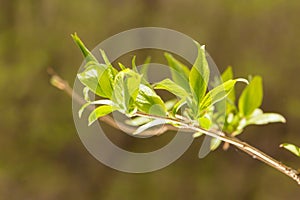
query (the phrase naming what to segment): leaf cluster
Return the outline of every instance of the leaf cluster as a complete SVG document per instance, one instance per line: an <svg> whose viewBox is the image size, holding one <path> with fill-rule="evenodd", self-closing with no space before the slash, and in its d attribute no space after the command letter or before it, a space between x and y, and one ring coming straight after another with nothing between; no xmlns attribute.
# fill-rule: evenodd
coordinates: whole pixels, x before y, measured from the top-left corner
<svg viewBox="0 0 300 200"><path fill-rule="evenodd" d="M202 46L195 41L198 52L197 57L191 69L174 57L169 52L164 54L167 61L171 73L171 77L155 83L149 83L147 80L147 68L149 59L139 70L135 63L135 56L132 60L132 67L127 67L119 63L120 70L113 67L104 51L100 50L105 63L100 63L85 46L78 36L75 33L72 37L82 52L86 62L83 71L78 74L78 78L85 87L83 91L87 103L80 109L79 113L80 117L85 108L90 105L99 105L90 114L88 119L90 125L99 118L109 114L114 111L118 111L131 118L126 122L130 125L139 127L134 134L138 134L154 126L167 123L180 128L180 124L175 123L167 119L177 120L206 130L215 129L222 131L230 135L235 136L241 134L246 126L251 125L260 125L275 122L285 122L285 119L280 114L272 113L264 113L260 107L262 103L263 95L262 79L259 75L247 80L243 78L234 78L232 68L228 67L222 75L222 82L216 85L210 90L208 90L210 79L210 69L206 57L205 46ZM174 95L173 99L165 101L155 92L158 90L165 90ZM236 95L235 86L239 81L247 84L238 99ZM215 139L211 141L211 149L216 149L222 141ZM98 96L101 100L91 101L89 97L90 91ZM221 110L220 102L225 102L226 106L225 112ZM154 119L147 116L157 116L160 118ZM196 133L193 137L198 137L202 133ZM143 117L137 116L138 113L144 113Z"/></svg>

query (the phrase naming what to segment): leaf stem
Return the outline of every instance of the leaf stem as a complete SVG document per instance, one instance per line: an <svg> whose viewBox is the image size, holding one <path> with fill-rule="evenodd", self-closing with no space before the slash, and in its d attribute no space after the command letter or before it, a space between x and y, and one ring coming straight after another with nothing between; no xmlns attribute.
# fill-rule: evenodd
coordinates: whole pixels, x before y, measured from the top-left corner
<svg viewBox="0 0 300 200"><path fill-rule="evenodd" d="M188 123L184 121L178 117L179 119L159 116L147 114L141 112L137 112L134 116L146 117L153 119L163 119L174 123L180 125L180 130L191 133L200 132L211 137L216 138L222 141L230 144L234 146L249 155L253 158L259 160L273 168L288 176L295 181L300 185L300 176L298 171L292 168L285 165L279 161L247 143L242 141L237 138L233 136L229 136L221 131L210 130L208 131L194 125ZM75 93L65 80L64 80L56 74L54 72L51 68L48 72L51 76L51 82L53 86L57 88L66 92L70 96L74 98L78 103L82 104L86 103L79 95ZM123 131L127 133L132 134L136 129L125 125L121 125L116 123L113 118L107 115L98 119L102 121L115 128ZM174 131L179 130L178 128L168 124L158 129L152 129L149 131L145 131L142 135L159 135L169 130ZM94 109L91 106L90 109Z"/></svg>

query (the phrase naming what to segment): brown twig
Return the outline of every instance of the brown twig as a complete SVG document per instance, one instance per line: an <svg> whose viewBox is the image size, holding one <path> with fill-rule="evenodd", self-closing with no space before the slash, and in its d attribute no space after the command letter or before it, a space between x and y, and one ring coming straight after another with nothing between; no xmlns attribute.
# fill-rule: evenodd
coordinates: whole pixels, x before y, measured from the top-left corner
<svg viewBox="0 0 300 200"><path fill-rule="evenodd" d="M72 88L70 87L68 83L55 73L55 72L52 68L48 68L47 73L51 76L50 81L51 84L55 87L63 91L69 95L71 97L75 99L75 101L82 105L86 103L87 102L78 95L78 94L74 93ZM97 119L109 125L114 128L122 131L130 135L136 131L136 128L125 124L120 123L116 123L116 122L111 116L107 115ZM143 136L157 136L162 134L166 132L167 131L178 131L179 129L171 125L167 124L159 128L152 128L151 130L147 130L140 134ZM191 130L187 129L181 129L182 132L192 132ZM88 106L87 109L94 110L93 106Z"/></svg>
<svg viewBox="0 0 300 200"><path fill-rule="evenodd" d="M288 176L298 183L300 186L300 176L298 171L281 163L281 162L275 159L258 149L242 141L235 137L226 135L226 134L220 131L209 131L202 129L199 127L193 126L184 122L183 121L171 118L168 118L137 112L135 116L139 116L154 119L164 119L178 124L181 126L180 130L186 132L200 132L204 134L221 140L226 143L230 144L234 146L252 157L252 158L257 159ZM51 68L48 72L51 76L51 84L57 88L66 92L70 96L74 98L79 104L83 104L86 102L77 94L73 93L72 89L65 80L64 80L56 74L54 72ZM105 116L98 119L102 121L115 128L123 131L129 134L131 134L137 129L123 124L118 124L109 116ZM157 129L153 129L143 132L143 135L146 136L159 135L169 130L178 131L178 128L171 125L166 125L161 128Z"/></svg>

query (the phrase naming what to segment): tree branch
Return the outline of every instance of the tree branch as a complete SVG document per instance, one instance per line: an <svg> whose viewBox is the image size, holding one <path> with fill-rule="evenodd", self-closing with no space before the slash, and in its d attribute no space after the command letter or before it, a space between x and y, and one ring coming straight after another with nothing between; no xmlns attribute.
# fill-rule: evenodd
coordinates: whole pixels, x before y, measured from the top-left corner
<svg viewBox="0 0 300 200"><path fill-rule="evenodd" d="M252 146L247 143L242 141L235 137L227 135L220 131L211 130L207 131L197 126L191 125L183 121L176 119L158 116L138 112L134 115L137 116L144 117L154 119L162 119L170 121L180 125L180 129L181 131L190 133L199 132L217 139L230 144L234 146L252 157L252 158L257 159L288 176L298 183L300 186L300 176L298 171L292 168L287 166L258 149ZM49 69L48 72L51 76L51 80L50 81L52 85L61 90L62 90L75 99L79 104L84 104L85 102L78 94L74 93L72 89L67 82L60 77L51 69ZM113 127L127 133L131 135L136 129L136 128L122 124L117 124L112 117L107 115L98 119L103 122L104 122ZM159 135L169 130L174 131L178 131L179 129L169 124L162 126L162 128L147 130L142 133L143 136L148 136ZM89 107L89 109L93 110L93 107Z"/></svg>

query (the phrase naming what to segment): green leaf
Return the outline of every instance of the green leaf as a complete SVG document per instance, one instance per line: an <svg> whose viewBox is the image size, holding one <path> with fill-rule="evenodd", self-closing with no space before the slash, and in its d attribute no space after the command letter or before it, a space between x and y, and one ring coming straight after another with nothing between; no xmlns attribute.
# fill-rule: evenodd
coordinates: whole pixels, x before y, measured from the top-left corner
<svg viewBox="0 0 300 200"><path fill-rule="evenodd" d="M106 66L102 64L98 64L94 62L90 62L86 64L88 66L83 72L78 74L77 76L81 83L87 87L94 93L102 97L111 98L112 90L112 85L108 75L109 72L107 66Z"/></svg>
<svg viewBox="0 0 300 200"><path fill-rule="evenodd" d="M197 106L199 106L206 92L209 79L209 76L210 72L208 63L206 59L205 50L205 46L201 46L196 42L195 42L197 46L198 50L198 55L189 75L189 80L190 88L192 92L194 98L197 104Z"/></svg>
<svg viewBox="0 0 300 200"><path fill-rule="evenodd" d="M98 61L86 47L79 37L78 37L77 33L73 33L75 34L71 34L72 37L75 43L77 44L85 58L86 62L93 61L98 63Z"/></svg>
<svg viewBox="0 0 300 200"><path fill-rule="evenodd" d="M133 56L132 61L132 70L137 73L139 73L137 69L136 62L136 56Z"/></svg>
<svg viewBox="0 0 300 200"><path fill-rule="evenodd" d="M89 116L88 120L89 122L89 126L95 121L99 118L103 116L107 115L116 110L118 109L114 107L109 105L103 105L105 106L100 106L93 110Z"/></svg>
<svg viewBox="0 0 300 200"><path fill-rule="evenodd" d="M148 81L147 70L148 72L149 65L151 61L151 58L149 57L148 56L141 67L140 65L140 73L142 76L141 84L142 82L142 84L150 86L149 82Z"/></svg>
<svg viewBox="0 0 300 200"><path fill-rule="evenodd" d="M200 117L198 121L199 121L199 126L204 129L207 130L209 130L211 128L212 124L212 122L209 118L205 117Z"/></svg>
<svg viewBox="0 0 300 200"><path fill-rule="evenodd" d="M100 105L98 104L102 105L100 104L105 105L109 105L113 106L113 102L109 100L98 100L96 101L88 102L83 105L78 112L79 116L80 119L82 115L82 114L86 107L88 107L90 105Z"/></svg>
<svg viewBox="0 0 300 200"><path fill-rule="evenodd" d="M204 134L201 132L197 132L193 134L192 137L195 138L202 136Z"/></svg>
<svg viewBox="0 0 300 200"><path fill-rule="evenodd" d="M166 79L162 80L162 81L155 84L154 85L154 89L162 89L166 90L175 95L181 98L184 98L188 96L188 93L180 86L171 80L169 79Z"/></svg>
<svg viewBox="0 0 300 200"><path fill-rule="evenodd" d="M133 134L133 135L137 135L148 129L158 125L164 124L168 121L161 119L156 119L144 125L139 127Z"/></svg>
<svg viewBox="0 0 300 200"><path fill-rule="evenodd" d="M115 79L113 91L112 100L116 105L118 105L121 111L127 114L129 114L132 110L133 105L137 96L139 92L139 87L141 79L141 76L135 72L129 69L126 69L118 73Z"/></svg>
<svg viewBox="0 0 300 200"><path fill-rule="evenodd" d="M233 79L233 71L231 66L228 66L226 70L222 73L221 77L223 82L225 82L229 80Z"/></svg>
<svg viewBox="0 0 300 200"><path fill-rule="evenodd" d="M147 79L146 75L147 75L148 68L151 61L151 57L148 56L144 62L144 63L141 67L140 72L144 77L145 78Z"/></svg>
<svg viewBox="0 0 300 200"><path fill-rule="evenodd" d="M139 91L138 95L136 99L136 104L139 110L148 114L158 115L161 116L165 116L167 111L167 110L162 99L156 94L154 90L147 86L143 84L140 84Z"/></svg>
<svg viewBox="0 0 300 200"><path fill-rule="evenodd" d="M169 100L165 102L165 106L168 111L172 109L174 107L178 100L176 99L172 99L170 100Z"/></svg>
<svg viewBox="0 0 300 200"><path fill-rule="evenodd" d="M188 92L190 91L189 84L189 74L190 72L188 67L176 59L170 54L168 53L163 54L165 55L166 59L167 59L168 65L171 69L171 74L173 81L183 88Z"/></svg>
<svg viewBox="0 0 300 200"><path fill-rule="evenodd" d="M104 50L100 49L100 52L103 59L106 65L112 67L112 66Z"/></svg>
<svg viewBox="0 0 300 200"><path fill-rule="evenodd" d="M184 99L179 100L174 106L172 110L172 115L175 116L177 112L178 112L181 107L187 103L186 100L186 98L182 98Z"/></svg>
<svg viewBox="0 0 300 200"><path fill-rule="evenodd" d="M231 91L234 87L237 82L244 82L247 80L243 79L235 79L233 80L229 80L214 88L206 94L201 103L200 104L200 111L202 111L220 101L226 97Z"/></svg>
<svg viewBox="0 0 300 200"><path fill-rule="evenodd" d="M247 116L251 115L253 111L261 106L263 97L262 78L259 76L255 76L251 81L249 85L244 89L239 99L238 105L239 109L239 113L240 112L242 116Z"/></svg>
<svg viewBox="0 0 300 200"><path fill-rule="evenodd" d="M114 80L118 72L112 65L109 60L105 52L103 51L105 50L100 49L100 52L104 61L108 68L108 72L107 74L112 85L113 85Z"/></svg>
<svg viewBox="0 0 300 200"><path fill-rule="evenodd" d="M238 125L234 133L231 134L234 136L241 134L243 130L247 125L247 119L245 118L243 118L239 120Z"/></svg>
<svg viewBox="0 0 300 200"><path fill-rule="evenodd" d="M122 63L118 63L119 66L121 70L125 70L126 68Z"/></svg>
<svg viewBox="0 0 300 200"><path fill-rule="evenodd" d="M288 150L297 156L300 157L300 148L297 146L292 144L286 143L284 143L279 146L282 147Z"/></svg>
<svg viewBox="0 0 300 200"><path fill-rule="evenodd" d="M219 147L222 142L222 141L216 138L211 138L210 149L213 151L217 149Z"/></svg>
<svg viewBox="0 0 300 200"><path fill-rule="evenodd" d="M221 78L222 76L222 81L225 82L229 80L232 80L233 78L233 74L232 67L230 66L222 73ZM227 97L230 102L231 106L233 104L235 104L235 99L236 99L235 95L235 91L233 88L230 93L229 93Z"/></svg>
<svg viewBox="0 0 300 200"><path fill-rule="evenodd" d="M149 122L153 120L152 119L143 117L135 117L135 118L128 120L125 121L126 124L133 126L140 126Z"/></svg>
<svg viewBox="0 0 300 200"><path fill-rule="evenodd" d="M280 122L285 123L286 121L284 117L282 115L274 113L262 113L262 114L252 117L251 118L247 120L247 125L253 124L257 125L261 125L271 123Z"/></svg>

